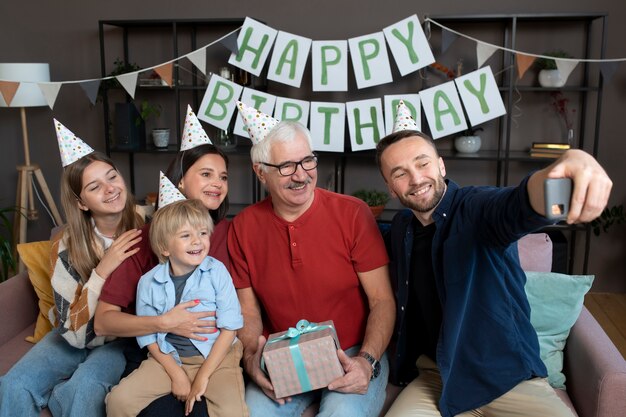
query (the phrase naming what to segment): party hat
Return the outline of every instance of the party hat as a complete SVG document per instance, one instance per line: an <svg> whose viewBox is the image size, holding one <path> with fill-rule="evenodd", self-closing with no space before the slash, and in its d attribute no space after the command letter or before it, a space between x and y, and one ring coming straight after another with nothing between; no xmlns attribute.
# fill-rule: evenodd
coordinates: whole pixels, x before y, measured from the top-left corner
<svg viewBox="0 0 626 417"><path fill-rule="evenodd" d="M161 170L160 172L159 189L159 201L158 199L159 207L161 208L169 204L177 201L186 199L185 197L173 184L164 174Z"/></svg>
<svg viewBox="0 0 626 417"><path fill-rule="evenodd" d="M405 104L403 100L400 100L397 107L397 110L392 132L394 133L399 131L406 130L414 130L419 131L419 130L415 121L411 115L409 108Z"/></svg>
<svg viewBox="0 0 626 417"><path fill-rule="evenodd" d="M62 124L55 119L53 119L61 156L62 166L65 167L76 161L84 156L94 152L94 149L92 148L79 138Z"/></svg>
<svg viewBox="0 0 626 417"><path fill-rule="evenodd" d="M180 151L187 150L203 144L212 144L208 136L202 127L194 112L192 110L191 106L187 105L187 110Z"/></svg>
<svg viewBox="0 0 626 417"><path fill-rule="evenodd" d="M256 109L248 106L242 102L237 101L237 106L244 123L246 129L253 144L257 144L262 141L271 130L279 121L276 119L268 115L263 113Z"/></svg>

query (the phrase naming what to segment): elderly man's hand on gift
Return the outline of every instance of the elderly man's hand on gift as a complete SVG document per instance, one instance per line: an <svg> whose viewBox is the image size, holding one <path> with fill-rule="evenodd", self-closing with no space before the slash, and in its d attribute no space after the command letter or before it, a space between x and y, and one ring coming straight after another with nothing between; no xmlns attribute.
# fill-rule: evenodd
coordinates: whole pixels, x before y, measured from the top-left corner
<svg viewBox="0 0 626 417"><path fill-rule="evenodd" d="M263 336L259 336L256 352L249 354L244 353L243 361L244 369L252 380L260 387L267 396L282 406L287 402L291 401L291 397L281 398L276 398L274 394L274 390L273 386L261 368L261 356L267 339Z"/></svg>
<svg viewBox="0 0 626 417"><path fill-rule="evenodd" d="M337 352L339 360L345 372L345 375L336 379L329 384L328 389L334 391L345 393L365 394L367 391L372 372L372 367L367 360L359 356L350 358L352 357L347 356L343 350L339 349Z"/></svg>

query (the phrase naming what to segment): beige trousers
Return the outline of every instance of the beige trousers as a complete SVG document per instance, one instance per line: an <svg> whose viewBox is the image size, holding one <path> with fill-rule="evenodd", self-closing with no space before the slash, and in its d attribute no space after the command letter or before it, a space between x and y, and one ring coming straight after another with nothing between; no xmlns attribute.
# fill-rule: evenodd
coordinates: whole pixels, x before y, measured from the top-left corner
<svg viewBox="0 0 626 417"><path fill-rule="evenodd" d="M107 417L135 417L154 400L171 392L171 379L159 362L150 355L139 367L112 389L106 398ZM244 399L245 389L240 361L242 356L242 343L237 339L218 367L211 375L204 395L210 417L250 416ZM181 358L183 368L192 382L204 360L202 356Z"/></svg>
<svg viewBox="0 0 626 417"><path fill-rule="evenodd" d="M539 416L562 417L574 417L573 412L562 402L545 378L536 378L520 383L508 392L491 402L477 409L468 411L457 415L465 417L533 417ZM428 416L441 417L438 407L438 403L442 389L442 384L439 371L435 363L429 358L422 355L417 360L419 376L403 389L386 415L386 417L424 417Z"/></svg>

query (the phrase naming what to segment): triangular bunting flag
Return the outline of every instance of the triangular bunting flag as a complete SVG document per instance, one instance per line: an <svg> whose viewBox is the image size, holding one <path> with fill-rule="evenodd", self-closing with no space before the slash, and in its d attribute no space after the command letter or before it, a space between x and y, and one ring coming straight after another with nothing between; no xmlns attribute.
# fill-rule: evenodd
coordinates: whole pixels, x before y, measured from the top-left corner
<svg viewBox="0 0 626 417"><path fill-rule="evenodd" d="M442 29L442 35L441 54L443 55L454 41L458 38L457 34L444 29L443 31Z"/></svg>
<svg viewBox="0 0 626 417"><path fill-rule="evenodd" d="M224 38L219 43L231 52L235 54L237 54L239 49L238 48L237 41L239 29Z"/></svg>
<svg viewBox="0 0 626 417"><path fill-rule="evenodd" d="M51 110L53 107L61 87L63 83L39 83L38 85Z"/></svg>
<svg viewBox="0 0 626 417"><path fill-rule="evenodd" d="M130 73L124 74L116 76L115 77L120 83L130 96L134 99L134 95L135 93L138 75L138 72L132 72Z"/></svg>
<svg viewBox="0 0 626 417"><path fill-rule="evenodd" d="M159 189L159 195L158 204L159 208L163 208L167 205L177 201L183 200L187 199L185 197L164 174L161 170L160 172Z"/></svg>
<svg viewBox="0 0 626 417"><path fill-rule="evenodd" d="M560 59L555 59L556 65L558 70L560 74L560 78L566 81L571 73L580 61L567 59L568 60Z"/></svg>
<svg viewBox="0 0 626 417"><path fill-rule="evenodd" d="M9 107L15 95L20 84L19 82L5 81L0 81L0 91L8 108Z"/></svg>
<svg viewBox="0 0 626 417"><path fill-rule="evenodd" d="M484 63L499 49L491 45L479 42L476 47L477 68L481 68Z"/></svg>
<svg viewBox="0 0 626 417"><path fill-rule="evenodd" d="M405 104L403 100L400 100L397 107L396 117L395 118L393 128L393 133L404 130L414 130L419 131L416 123L412 116L410 111Z"/></svg>
<svg viewBox="0 0 626 417"><path fill-rule="evenodd" d="M187 55L187 57L202 74L206 76L206 48L201 48Z"/></svg>
<svg viewBox="0 0 626 417"><path fill-rule="evenodd" d="M612 78L615 73L621 62L615 61L613 62L602 62L600 65L600 69L603 79L604 82L608 84Z"/></svg>
<svg viewBox="0 0 626 417"><path fill-rule="evenodd" d="M158 67L154 68L154 70L167 85L171 87L172 83L173 63L171 62L162 65Z"/></svg>
<svg viewBox="0 0 626 417"><path fill-rule="evenodd" d="M187 110L180 151L187 150L203 144L212 144L205 131L202 127L194 112L192 111L191 106L187 105Z"/></svg>
<svg viewBox="0 0 626 417"><path fill-rule="evenodd" d="M530 67L532 65L536 58L532 56L526 55L520 53L516 53L516 63L518 74L518 79L521 79L525 73Z"/></svg>
<svg viewBox="0 0 626 417"><path fill-rule="evenodd" d="M76 161L84 156L94 152L92 148L57 120L53 119L63 167L65 167Z"/></svg>
<svg viewBox="0 0 626 417"><path fill-rule="evenodd" d="M89 99L92 105L95 105L96 101L101 80L99 79L95 80L87 81L79 83L80 86L83 90Z"/></svg>

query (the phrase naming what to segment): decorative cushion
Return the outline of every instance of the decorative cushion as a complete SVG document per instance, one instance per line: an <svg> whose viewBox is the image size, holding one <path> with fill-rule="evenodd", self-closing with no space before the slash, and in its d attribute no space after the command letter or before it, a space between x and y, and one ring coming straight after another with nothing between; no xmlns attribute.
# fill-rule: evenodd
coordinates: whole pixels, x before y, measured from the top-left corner
<svg viewBox="0 0 626 417"><path fill-rule="evenodd" d="M26 340L32 343L36 343L52 329L52 324L49 319L50 310L54 308L54 304L53 291L51 285L51 275L56 257L56 253L52 254L52 245L51 241L41 241L19 244L18 243L17 248L20 258L26 266L31 283L39 299L39 312L33 336L27 337Z"/></svg>
<svg viewBox="0 0 626 417"><path fill-rule="evenodd" d="M548 370L548 381L555 388L565 389L565 377L562 372L563 364L563 351L571 328L579 316L583 305L584 297L591 287L594 277L593 275L570 275L548 272L526 272L527 280L525 289L531 309L531 322L537 333L539 340L541 357Z"/></svg>

